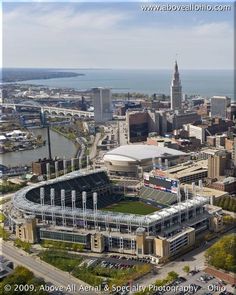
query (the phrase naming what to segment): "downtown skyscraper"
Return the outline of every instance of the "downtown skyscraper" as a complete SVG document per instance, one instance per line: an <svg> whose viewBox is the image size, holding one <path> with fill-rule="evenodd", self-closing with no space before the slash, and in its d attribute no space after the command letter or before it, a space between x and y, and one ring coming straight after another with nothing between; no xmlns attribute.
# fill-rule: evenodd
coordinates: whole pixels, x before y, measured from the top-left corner
<svg viewBox="0 0 236 295"><path fill-rule="evenodd" d="M171 85L170 93L171 101L171 109L175 111L175 110L179 110L181 109L182 97L182 88L180 79L179 74L177 61L175 61L174 73Z"/></svg>
<svg viewBox="0 0 236 295"><path fill-rule="evenodd" d="M112 120L112 112L111 93L111 89L107 88L99 87L97 88L93 88L92 91L93 95L94 113L94 118L96 123L102 123Z"/></svg>

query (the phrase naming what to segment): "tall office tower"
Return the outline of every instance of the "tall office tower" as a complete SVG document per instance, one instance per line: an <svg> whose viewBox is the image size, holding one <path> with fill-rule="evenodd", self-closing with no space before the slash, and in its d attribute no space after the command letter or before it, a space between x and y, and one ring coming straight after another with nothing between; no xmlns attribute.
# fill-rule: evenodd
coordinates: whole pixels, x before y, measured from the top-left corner
<svg viewBox="0 0 236 295"><path fill-rule="evenodd" d="M146 110L142 110L134 111L128 110L126 113L126 121L128 128L128 140L130 143L137 142L146 141L148 136L148 133L152 132L156 132L159 134L163 134L160 132L166 132L166 127L167 123L165 115L165 113L161 113L156 111Z"/></svg>
<svg viewBox="0 0 236 295"><path fill-rule="evenodd" d="M93 88L92 91L93 95L94 111L94 118L96 123L103 123L107 121L112 120L112 115L111 96L111 89L107 88L100 87L96 88Z"/></svg>
<svg viewBox="0 0 236 295"><path fill-rule="evenodd" d="M225 170L230 161L230 154L223 150L224 151L219 151L213 155L211 155L208 159L208 178L214 179L216 178L217 180L220 176L224 176L225 174Z"/></svg>
<svg viewBox="0 0 236 295"><path fill-rule="evenodd" d="M179 110L181 109L182 97L182 89L181 82L179 76L178 65L176 60L175 65L174 73L171 85L171 90L170 88L171 94L171 109L174 110Z"/></svg>
<svg viewBox="0 0 236 295"><path fill-rule="evenodd" d="M211 99L211 117L219 117L225 119L227 118L227 109L230 105L230 98L226 96L213 96Z"/></svg>

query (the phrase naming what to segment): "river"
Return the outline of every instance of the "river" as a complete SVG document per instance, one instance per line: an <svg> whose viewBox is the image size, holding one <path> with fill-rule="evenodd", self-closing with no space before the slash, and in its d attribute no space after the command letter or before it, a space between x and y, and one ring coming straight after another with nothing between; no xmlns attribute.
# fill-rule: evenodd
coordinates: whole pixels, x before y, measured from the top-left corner
<svg viewBox="0 0 236 295"><path fill-rule="evenodd" d="M31 165L31 162L40 159L38 158L43 158L48 157L48 148L47 143L46 145L33 150L28 150L15 152L11 152L3 154L0 154L0 164L10 167L17 166ZM50 130L51 143L52 157L58 156L59 157L68 159L74 157L76 153L77 149L73 143L63 136L59 134L54 131ZM47 131L44 127L43 129L30 129L36 136L41 135L47 142Z"/></svg>

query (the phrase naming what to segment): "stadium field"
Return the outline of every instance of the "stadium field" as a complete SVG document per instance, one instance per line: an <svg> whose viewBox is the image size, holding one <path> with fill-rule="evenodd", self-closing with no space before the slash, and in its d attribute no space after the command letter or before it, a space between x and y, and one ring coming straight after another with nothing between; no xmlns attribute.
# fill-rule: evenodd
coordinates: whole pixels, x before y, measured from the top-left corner
<svg viewBox="0 0 236 295"><path fill-rule="evenodd" d="M139 201L126 200L118 203L115 203L107 207L100 209L102 210L106 210L115 212L128 213L144 215L146 215L156 211L159 210L159 209L151 205L149 205Z"/></svg>

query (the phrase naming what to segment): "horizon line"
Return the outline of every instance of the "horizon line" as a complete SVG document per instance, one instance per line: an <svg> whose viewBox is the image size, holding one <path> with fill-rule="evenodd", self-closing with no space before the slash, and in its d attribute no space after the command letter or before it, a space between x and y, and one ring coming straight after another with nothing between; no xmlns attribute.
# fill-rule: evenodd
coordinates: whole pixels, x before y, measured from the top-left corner
<svg viewBox="0 0 236 295"><path fill-rule="evenodd" d="M63 70L172 70L172 68L135 68L129 67L131 68L109 67L104 67L106 68L98 67L36 67L28 66L24 67L20 66L21 67L0 67L1 70L8 69L42 69ZM233 68L181 68L180 66L180 70L236 70Z"/></svg>

